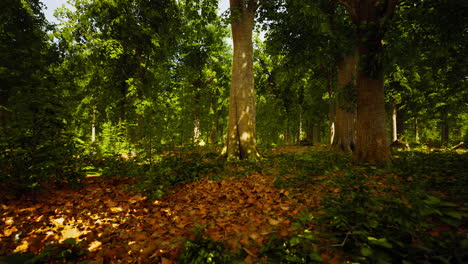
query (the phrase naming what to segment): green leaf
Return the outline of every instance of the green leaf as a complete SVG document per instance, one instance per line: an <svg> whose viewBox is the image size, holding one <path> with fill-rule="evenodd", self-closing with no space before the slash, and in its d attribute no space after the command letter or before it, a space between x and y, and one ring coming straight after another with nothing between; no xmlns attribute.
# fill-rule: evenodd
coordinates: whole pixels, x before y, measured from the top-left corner
<svg viewBox="0 0 468 264"><path fill-rule="evenodd" d="M387 248L393 248L393 245L386 240L386 238L377 239L377 238L372 237L368 237L369 243L380 246Z"/></svg>
<svg viewBox="0 0 468 264"><path fill-rule="evenodd" d="M315 261L319 261L320 262L324 260L318 253L314 252L312 253L310 253L309 256L310 259Z"/></svg>
<svg viewBox="0 0 468 264"><path fill-rule="evenodd" d="M289 242L290 242L291 246L294 246L301 243L301 239L299 237L295 236L291 238Z"/></svg>
<svg viewBox="0 0 468 264"><path fill-rule="evenodd" d="M360 249L362 255L366 257L371 256L373 254L373 250L369 247L362 247L361 250Z"/></svg>

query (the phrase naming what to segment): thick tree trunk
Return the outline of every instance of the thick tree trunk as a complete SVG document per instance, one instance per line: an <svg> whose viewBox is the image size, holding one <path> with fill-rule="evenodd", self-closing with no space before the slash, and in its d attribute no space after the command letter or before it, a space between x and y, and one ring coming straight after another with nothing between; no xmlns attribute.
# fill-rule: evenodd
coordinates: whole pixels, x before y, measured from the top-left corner
<svg viewBox="0 0 468 264"><path fill-rule="evenodd" d="M357 83L358 93L357 105L356 146L353 155L353 162L360 163L383 164L390 162L390 153L389 144L387 138L384 101L384 93L383 78L374 79L369 76L362 71L358 73Z"/></svg>
<svg viewBox="0 0 468 264"><path fill-rule="evenodd" d="M354 149L355 143L355 129L356 107L354 103L349 101L350 99L345 96L347 94L351 94L346 89L355 89L355 77L357 61L355 55L348 55L338 64L338 94L336 110L335 127L336 134L332 146L332 150L339 151L350 152Z"/></svg>
<svg viewBox="0 0 468 264"><path fill-rule="evenodd" d="M255 9L247 8L243 0L231 0L230 3L234 15L234 20L231 24L234 48L234 52L230 93L229 118L228 124L227 147L227 159L258 159L260 156L256 144L256 132L255 130L256 118L253 66L253 53L252 32L254 24Z"/></svg>
<svg viewBox="0 0 468 264"><path fill-rule="evenodd" d="M357 44L359 56L359 68L357 79L357 105L356 146L353 155L353 162L360 164L366 163L379 164L387 164L391 162L390 148L387 137L385 114L384 89L383 66L383 52L382 39L388 24L389 19L393 16L397 0L376 1L372 0L360 0L357 5L348 5L352 14L352 18L357 26Z"/></svg>

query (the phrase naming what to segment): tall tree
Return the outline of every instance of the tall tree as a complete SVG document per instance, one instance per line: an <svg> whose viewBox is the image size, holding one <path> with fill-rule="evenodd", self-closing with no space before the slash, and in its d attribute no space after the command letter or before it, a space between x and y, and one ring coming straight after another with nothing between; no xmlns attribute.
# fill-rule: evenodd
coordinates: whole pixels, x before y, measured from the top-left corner
<svg viewBox="0 0 468 264"><path fill-rule="evenodd" d="M355 139L355 104L354 100L355 94L355 87L356 57L354 54L345 56L338 65L337 97L336 101L336 114L335 119L336 123L335 130L335 136L331 147L335 150L349 152L353 150L355 146L354 137Z"/></svg>
<svg viewBox="0 0 468 264"><path fill-rule="evenodd" d="M230 91L229 118L228 124L227 147L227 159L258 159L260 155L257 148L255 125L256 125L256 114L254 84L253 63L253 47L252 34L256 12L262 1L234 0L230 0L231 20L231 26L234 49L231 86Z"/></svg>
<svg viewBox="0 0 468 264"><path fill-rule="evenodd" d="M338 0L347 10L350 17L356 26L357 34L357 44L359 59L359 64L357 78L357 102L356 147L353 153L353 161L357 163L367 163L382 164L390 162L391 158L386 129L386 119L384 95L383 48L382 41L390 20L394 13L396 6L396 0Z"/></svg>

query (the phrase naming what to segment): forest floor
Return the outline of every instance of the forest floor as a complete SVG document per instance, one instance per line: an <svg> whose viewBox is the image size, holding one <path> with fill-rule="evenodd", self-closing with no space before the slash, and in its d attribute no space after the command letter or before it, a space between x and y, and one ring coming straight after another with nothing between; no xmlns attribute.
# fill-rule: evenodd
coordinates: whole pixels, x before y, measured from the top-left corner
<svg viewBox="0 0 468 264"><path fill-rule="evenodd" d="M196 240L197 233L214 241L221 241L230 251L244 254L244 263L256 263L269 260L262 259L260 252L266 245L273 234L278 237L291 237L298 233L298 227L294 219L299 219L306 214L321 215L320 202L323 196L341 193L341 189L325 184L314 184L293 188L281 188L274 184L278 173L274 168L261 172L251 172L242 177L231 176L229 171L222 180L213 180L208 177L202 178L190 183L177 185L171 192L153 201L130 190L131 180L126 178L87 176L81 189L61 188L50 188L33 199L25 197L0 203L0 255L15 252L32 252L38 255L47 246L59 245L70 238L74 239L72 243L81 242L78 247L88 251L84 259L92 263L176 263L186 240ZM340 263L345 260L342 255L322 249L319 253L323 263ZM323 147L291 147L276 150L274 154L287 153L299 153L319 150ZM375 184L384 185L378 178L374 178ZM385 185L386 189L397 189L400 187ZM307 229L321 228L308 224ZM466 234L466 229L457 231ZM439 232L444 226L432 232ZM320 182L320 176L314 180Z"/></svg>

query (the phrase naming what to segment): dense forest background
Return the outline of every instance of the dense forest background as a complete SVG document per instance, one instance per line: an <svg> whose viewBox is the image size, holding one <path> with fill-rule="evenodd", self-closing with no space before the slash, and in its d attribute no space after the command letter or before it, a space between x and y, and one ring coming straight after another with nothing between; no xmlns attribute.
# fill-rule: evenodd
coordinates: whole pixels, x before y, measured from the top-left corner
<svg viewBox="0 0 468 264"><path fill-rule="evenodd" d="M218 1L71 1L69 7L56 10L58 24L52 25L44 19L42 4L38 1L4 1L2 15L1 127L4 149L15 149L22 144L28 144L27 151L35 152L39 148L79 144L91 151L122 153L132 151L149 153L158 148L201 144L215 146L225 144L226 137L232 57L232 48L229 44L229 14L218 16ZM267 1L256 16L261 22L263 38L256 32L254 64L257 113L256 126L258 143L264 147L285 144L295 144L306 138L311 142L330 143L337 111L346 107L336 103L345 99L352 111L356 98L352 87L342 90L337 88L339 63L348 54L352 54L356 36L346 10L336 1ZM392 120L392 112L396 117L398 139L416 143L432 142L436 146L449 146L464 140L467 134L467 64L466 59L467 37L464 1L401 1L383 38L384 54L378 59L385 62L385 100L387 120ZM392 123L387 122L387 133L391 137Z"/></svg>
<svg viewBox="0 0 468 264"><path fill-rule="evenodd" d="M49 22L44 15L44 4L39 0L1 0L0 5L0 191L6 200L23 195L35 194L49 186L73 186L83 182L86 176L97 174L140 178L137 190L154 199L162 197L171 186L220 171L239 172L245 165L248 172L277 167L302 184L310 174L330 174L339 193L350 182L365 189L365 195L375 195L366 186L370 174L353 166L393 165L410 182L437 163L458 171L435 185L439 188L453 187L451 200L466 201L462 188L466 182L462 156L423 156L435 150L454 150L468 143L468 2L464 0L260 0L254 1L230 0L230 9L221 14L218 0L70 0L55 12L56 22ZM269 156L283 146L318 146L325 152L317 156L281 156L275 160ZM348 204L359 198L359 207L370 199L352 194L357 188L349 193L342 192L341 211L334 211L331 200L323 200L330 215L344 215ZM437 198L418 196L419 206L456 207ZM388 243L377 240L360 248L361 255L368 257L369 249L374 246L389 249ZM416 229L413 224L428 216L421 210L417 218L410 209L407 216L412 219L406 230ZM390 146L421 150L416 154L393 154ZM395 199L395 212L407 205L407 199ZM464 216L450 210L457 222L453 229L459 228ZM379 211L373 219L359 214L353 223L378 219ZM370 236L377 226L369 222L363 237ZM345 243L355 224L339 238ZM340 229L352 224L330 220ZM278 200L290 195L275 189ZM428 192L425 184L415 196ZM392 247L404 247L397 238ZM287 180L274 183L289 187ZM344 168L358 171L343 173ZM225 161L241 161L233 165ZM300 169L291 172L289 166ZM278 205L277 211L287 210Z"/></svg>

